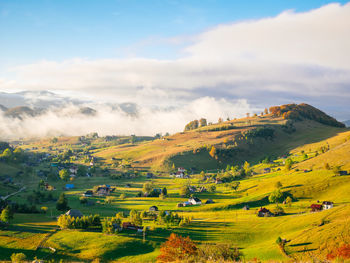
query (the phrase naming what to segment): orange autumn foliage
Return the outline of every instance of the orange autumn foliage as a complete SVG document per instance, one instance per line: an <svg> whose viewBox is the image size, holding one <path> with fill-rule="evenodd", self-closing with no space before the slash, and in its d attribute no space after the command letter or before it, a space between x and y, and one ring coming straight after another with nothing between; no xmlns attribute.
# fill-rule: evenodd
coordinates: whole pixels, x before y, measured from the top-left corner
<svg viewBox="0 0 350 263"><path fill-rule="evenodd" d="M160 249L161 253L157 258L157 262L167 262L182 261L192 256L198 255L197 254L197 248L193 241L188 237L185 238L172 233L169 237L167 241L162 245Z"/></svg>
<svg viewBox="0 0 350 263"><path fill-rule="evenodd" d="M328 260L341 259L350 259L350 245L348 244L344 244L333 252L328 254L327 257Z"/></svg>

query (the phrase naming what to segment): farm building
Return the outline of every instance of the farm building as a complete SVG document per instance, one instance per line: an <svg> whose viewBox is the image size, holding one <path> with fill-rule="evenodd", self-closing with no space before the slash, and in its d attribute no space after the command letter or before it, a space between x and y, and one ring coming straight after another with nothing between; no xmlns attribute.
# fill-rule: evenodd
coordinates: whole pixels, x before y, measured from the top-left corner
<svg viewBox="0 0 350 263"><path fill-rule="evenodd" d="M259 209L258 214L259 217L268 217L273 216L273 213L269 210L263 207Z"/></svg>
<svg viewBox="0 0 350 263"><path fill-rule="evenodd" d="M151 206L149 209L150 212L154 212L158 211L158 207L156 206Z"/></svg>
<svg viewBox="0 0 350 263"><path fill-rule="evenodd" d="M222 180L217 178L215 181L216 184L222 184L224 182Z"/></svg>
<svg viewBox="0 0 350 263"><path fill-rule="evenodd" d="M271 172L271 168L264 168L263 171L265 173L270 173Z"/></svg>
<svg viewBox="0 0 350 263"><path fill-rule="evenodd" d="M192 197L194 198L191 198L187 201L189 202L193 205L201 205L202 203L200 199L196 197Z"/></svg>
<svg viewBox="0 0 350 263"><path fill-rule="evenodd" d="M93 195L93 191L91 190L87 190L83 195L83 196L88 197L92 197Z"/></svg>
<svg viewBox="0 0 350 263"><path fill-rule="evenodd" d="M241 209L245 210L249 210L250 209L249 205L246 205Z"/></svg>
<svg viewBox="0 0 350 263"><path fill-rule="evenodd" d="M65 213L65 215L70 216L75 218L79 218L83 217L83 215L80 211L75 209L73 209L69 210L69 211Z"/></svg>
<svg viewBox="0 0 350 263"><path fill-rule="evenodd" d="M321 211L322 209L322 205L320 204L312 204L310 207L312 212Z"/></svg>
<svg viewBox="0 0 350 263"><path fill-rule="evenodd" d="M327 210L333 208L333 202L328 201L324 201L322 204L323 208L323 210Z"/></svg>
<svg viewBox="0 0 350 263"><path fill-rule="evenodd" d="M66 188L67 190L70 189L74 189L74 184L66 184L65 186L65 190Z"/></svg>

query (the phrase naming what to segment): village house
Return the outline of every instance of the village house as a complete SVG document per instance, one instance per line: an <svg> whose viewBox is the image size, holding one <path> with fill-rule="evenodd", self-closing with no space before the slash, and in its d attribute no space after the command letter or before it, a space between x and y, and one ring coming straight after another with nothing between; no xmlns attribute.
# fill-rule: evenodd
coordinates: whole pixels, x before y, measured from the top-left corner
<svg viewBox="0 0 350 263"><path fill-rule="evenodd" d="M64 214L68 216L69 216L73 218L79 218L83 217L83 215L80 211L75 209L72 209L70 210Z"/></svg>
<svg viewBox="0 0 350 263"><path fill-rule="evenodd" d="M261 217L268 217L273 216L273 213L269 210L263 207L261 207L258 212L258 216Z"/></svg>
<svg viewBox="0 0 350 263"><path fill-rule="evenodd" d="M193 198L188 199L188 203L189 202L193 205L201 205L202 203L200 199L196 197L191 197Z"/></svg>
<svg viewBox="0 0 350 263"><path fill-rule="evenodd" d="M270 173L271 172L271 168L264 168L263 171L265 173Z"/></svg>
<svg viewBox="0 0 350 263"><path fill-rule="evenodd" d="M310 207L312 212L321 211L322 209L322 205L320 204L312 204Z"/></svg>
<svg viewBox="0 0 350 263"><path fill-rule="evenodd" d="M82 195L85 197L92 197L93 195L93 191L92 190L88 190Z"/></svg>
<svg viewBox="0 0 350 263"><path fill-rule="evenodd" d="M215 183L218 184L222 184L223 182L221 179L217 178L216 177Z"/></svg>
<svg viewBox="0 0 350 263"><path fill-rule="evenodd" d="M73 189L74 189L74 184L66 184L65 187L66 190Z"/></svg>
<svg viewBox="0 0 350 263"><path fill-rule="evenodd" d="M156 206L151 206L149 209L150 212L154 212L158 211L158 207Z"/></svg>
<svg viewBox="0 0 350 263"><path fill-rule="evenodd" d="M323 210L327 210L333 208L333 202L328 201L324 201L322 204L323 208Z"/></svg>
<svg viewBox="0 0 350 263"><path fill-rule="evenodd" d="M107 186L99 186L96 191L96 193L98 196L102 196L109 195L112 190L109 185L105 185Z"/></svg>
<svg viewBox="0 0 350 263"><path fill-rule="evenodd" d="M186 169L182 167L179 167L178 169L178 173L179 172L185 173L186 171Z"/></svg>
<svg viewBox="0 0 350 263"><path fill-rule="evenodd" d="M123 222L122 227L123 229L136 230L138 231L136 232L143 232L143 228L135 225L136 224L134 224L130 222Z"/></svg>

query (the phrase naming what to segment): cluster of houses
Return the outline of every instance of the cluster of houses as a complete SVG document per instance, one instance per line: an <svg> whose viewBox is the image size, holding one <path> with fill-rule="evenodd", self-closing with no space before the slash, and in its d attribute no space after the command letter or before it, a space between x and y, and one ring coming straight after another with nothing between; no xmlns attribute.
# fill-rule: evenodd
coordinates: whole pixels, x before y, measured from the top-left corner
<svg viewBox="0 0 350 263"><path fill-rule="evenodd" d="M90 190L88 190L82 195L85 197L91 197L95 195L96 196L105 196L109 195L116 190L114 189L116 188L109 186L111 185L103 185L95 187L94 191Z"/></svg>
<svg viewBox="0 0 350 263"><path fill-rule="evenodd" d="M316 203L318 204L312 204L310 207L312 212L322 211L323 210L327 210L333 208L333 202L328 201L324 201L322 204Z"/></svg>
<svg viewBox="0 0 350 263"><path fill-rule="evenodd" d="M177 172L175 173L170 174L171 177L179 178L184 179L189 179L190 177L189 175L185 174L186 170L185 168L181 167L179 167Z"/></svg>
<svg viewBox="0 0 350 263"><path fill-rule="evenodd" d="M178 203L177 206L178 207L185 207L195 205L202 205L202 203L201 199L200 199L196 197L192 197L188 199L189 200L182 203ZM204 203L207 204L212 204L215 202L211 199L209 199Z"/></svg>

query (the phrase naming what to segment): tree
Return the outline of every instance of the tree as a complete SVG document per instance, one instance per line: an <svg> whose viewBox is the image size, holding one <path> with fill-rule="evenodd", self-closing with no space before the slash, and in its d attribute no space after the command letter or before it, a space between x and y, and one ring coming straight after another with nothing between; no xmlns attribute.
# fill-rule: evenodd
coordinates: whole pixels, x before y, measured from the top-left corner
<svg viewBox="0 0 350 263"><path fill-rule="evenodd" d="M342 246L338 248L334 251L333 251L327 255L327 259L332 261L336 259L335 263L336 262L348 262L347 259L350 259L350 245L348 244L343 244Z"/></svg>
<svg viewBox="0 0 350 263"><path fill-rule="evenodd" d="M11 262L15 263L19 263L25 261L26 259L26 255L22 253L13 253L11 256Z"/></svg>
<svg viewBox="0 0 350 263"><path fill-rule="evenodd" d="M268 113L268 109L266 107L264 111L265 115L269 114Z"/></svg>
<svg viewBox="0 0 350 263"><path fill-rule="evenodd" d="M58 142L58 138L56 137L55 137L51 139L51 143L57 143Z"/></svg>
<svg viewBox="0 0 350 263"><path fill-rule="evenodd" d="M144 194L150 194L153 189L153 185L154 184L150 183L146 182L148 183L143 184L143 190L142 190Z"/></svg>
<svg viewBox="0 0 350 263"><path fill-rule="evenodd" d="M180 190L180 196L185 197L189 197L190 195L190 191L188 186L183 186Z"/></svg>
<svg viewBox="0 0 350 263"><path fill-rule="evenodd" d="M224 120L220 117L218 120L218 123L222 123L223 121Z"/></svg>
<svg viewBox="0 0 350 263"><path fill-rule="evenodd" d="M268 199L269 199L269 202L273 203L277 203L275 204L278 205L278 203L283 196L283 195L279 189L276 190L272 193L270 195Z"/></svg>
<svg viewBox="0 0 350 263"><path fill-rule="evenodd" d="M216 153L216 149L215 146L212 146L211 150L210 150L209 154L211 157L216 159L217 157Z"/></svg>
<svg viewBox="0 0 350 263"><path fill-rule="evenodd" d="M326 170L330 170L331 168L329 164L330 163L325 163L325 165L324 165Z"/></svg>
<svg viewBox="0 0 350 263"><path fill-rule="evenodd" d="M291 158L289 158L285 160L285 169L288 171L291 169L293 162Z"/></svg>
<svg viewBox="0 0 350 263"><path fill-rule="evenodd" d="M0 218L2 222L6 223L7 224L9 223L10 219L13 219L13 215L11 210L9 206L5 206L7 207L2 210Z"/></svg>
<svg viewBox="0 0 350 263"><path fill-rule="evenodd" d="M87 170L87 168L85 166L81 165L79 165L77 171L77 176L81 177L86 176Z"/></svg>
<svg viewBox="0 0 350 263"><path fill-rule="evenodd" d="M130 142L132 144L134 144L136 141L136 136L135 135L131 135Z"/></svg>
<svg viewBox="0 0 350 263"><path fill-rule="evenodd" d="M162 194L165 196L167 196L167 189L165 186L162 190Z"/></svg>
<svg viewBox="0 0 350 263"><path fill-rule="evenodd" d="M335 176L339 176L340 175L341 167L339 166L334 166L333 169L332 169Z"/></svg>
<svg viewBox="0 0 350 263"><path fill-rule="evenodd" d="M236 192L240 184L240 182L234 182L231 184L231 188L235 190Z"/></svg>
<svg viewBox="0 0 350 263"><path fill-rule="evenodd" d="M60 211L66 211L70 209L68 205L68 200L66 198L64 193L60 193L62 194L60 195L58 200L56 204L56 209Z"/></svg>
<svg viewBox="0 0 350 263"><path fill-rule="evenodd" d="M2 157L7 161L11 161L13 156L12 150L9 148L8 148L4 150L2 154Z"/></svg>
<svg viewBox="0 0 350 263"><path fill-rule="evenodd" d="M135 210L131 210L130 213L129 218L131 222L137 226L142 226L143 221L141 217L141 213Z"/></svg>
<svg viewBox="0 0 350 263"><path fill-rule="evenodd" d="M205 118L201 118L199 121L199 125L200 127L207 126L207 120Z"/></svg>
<svg viewBox="0 0 350 263"><path fill-rule="evenodd" d="M157 258L157 262L175 262L173 261L180 262L185 261L190 257L196 256L198 252L195 243L188 237L185 238L181 236L179 236L174 233L172 233L169 237L167 241L163 244L162 245L160 249L160 254Z"/></svg>
<svg viewBox="0 0 350 263"><path fill-rule="evenodd" d="M279 189L280 188L282 188L282 183L279 181L277 181L275 185L275 187Z"/></svg>
<svg viewBox="0 0 350 263"><path fill-rule="evenodd" d="M62 180L67 181L69 178L69 173L67 169L63 169L59 171L59 175Z"/></svg>
<svg viewBox="0 0 350 263"><path fill-rule="evenodd" d="M16 161L21 161L23 158L23 150L20 148L16 148L13 152L13 156Z"/></svg>
<svg viewBox="0 0 350 263"><path fill-rule="evenodd" d="M250 174L250 164L246 161L245 160L243 167L245 174L248 175Z"/></svg>
<svg viewBox="0 0 350 263"><path fill-rule="evenodd" d="M289 206L291 206L292 202L292 198L289 196L288 196L285 201L285 203Z"/></svg>
<svg viewBox="0 0 350 263"><path fill-rule="evenodd" d="M216 187L213 183L212 185L210 185L208 190L211 192L215 192L216 191Z"/></svg>

